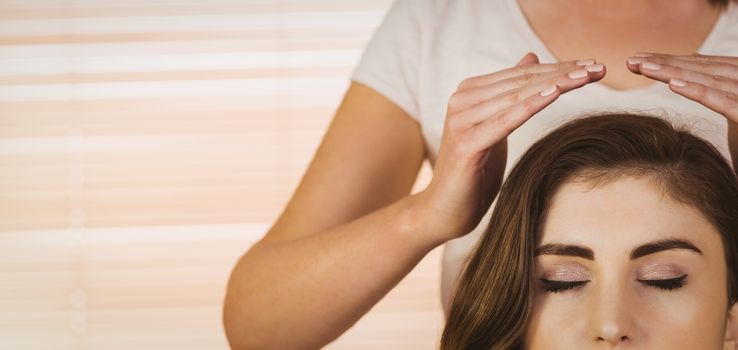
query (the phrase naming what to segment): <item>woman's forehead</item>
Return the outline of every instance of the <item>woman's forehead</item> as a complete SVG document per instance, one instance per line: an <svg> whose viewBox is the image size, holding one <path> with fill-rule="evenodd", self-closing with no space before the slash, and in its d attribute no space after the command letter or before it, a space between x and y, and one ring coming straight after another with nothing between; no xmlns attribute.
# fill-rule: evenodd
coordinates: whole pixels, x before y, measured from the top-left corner
<svg viewBox="0 0 738 350"><path fill-rule="evenodd" d="M693 242L708 249L721 249L722 245L719 233L709 220L697 208L675 201L661 191L655 182L648 178L627 176L593 186L589 183L579 181L563 183L552 198L538 232L537 246L553 243L575 244L588 246L594 250L602 249L609 250L617 249L628 250L639 245L657 240L680 238Z"/></svg>

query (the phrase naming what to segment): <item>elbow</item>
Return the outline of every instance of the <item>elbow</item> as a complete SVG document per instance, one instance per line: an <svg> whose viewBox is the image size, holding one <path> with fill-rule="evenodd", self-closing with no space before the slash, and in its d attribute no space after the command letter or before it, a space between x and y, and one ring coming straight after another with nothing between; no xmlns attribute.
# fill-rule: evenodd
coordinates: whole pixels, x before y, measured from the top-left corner
<svg viewBox="0 0 738 350"><path fill-rule="evenodd" d="M232 269L227 283L222 312L222 323L227 340L231 349L237 350L260 349L262 348L257 337L257 333L249 328L250 322L250 316L246 305L247 299L242 297L243 289L242 283L239 284L240 268L243 259L243 255Z"/></svg>
<svg viewBox="0 0 738 350"><path fill-rule="evenodd" d="M277 317L270 305L271 295L263 286L270 283L259 276L257 265L258 259L253 260L253 248L239 260L231 272L226 289L222 313L222 322L228 344L232 350L269 350L300 349L313 348L300 343L297 337L284 337L285 322Z"/></svg>
<svg viewBox="0 0 738 350"><path fill-rule="evenodd" d="M239 269L237 264L231 274L228 284L223 305L222 322L226 337L230 348L236 350L269 349L268 339L265 338L266 332L259 332L258 327L258 318L248 305L248 299L245 292L242 287L238 282L237 274Z"/></svg>
<svg viewBox="0 0 738 350"><path fill-rule="evenodd" d="M258 334L252 330L249 329L247 322L244 321L244 318L230 315L227 306L224 308L223 325L228 343L231 349L238 350L246 350L267 349L268 345L263 340L259 339Z"/></svg>
<svg viewBox="0 0 738 350"><path fill-rule="evenodd" d="M233 299L226 298L226 302L224 304L222 322L229 347L234 350L265 350L304 349L308 347L295 345L289 337L282 336L279 330L272 326L264 324L263 315L260 316L260 311L251 310L246 306Z"/></svg>
<svg viewBox="0 0 738 350"><path fill-rule="evenodd" d="M249 308L245 305L237 300L238 298L234 295L227 293L223 308L222 323L228 343L231 349L238 350L261 350L272 349L277 342L269 338L270 333L266 331L259 321L258 316L255 312L249 312Z"/></svg>

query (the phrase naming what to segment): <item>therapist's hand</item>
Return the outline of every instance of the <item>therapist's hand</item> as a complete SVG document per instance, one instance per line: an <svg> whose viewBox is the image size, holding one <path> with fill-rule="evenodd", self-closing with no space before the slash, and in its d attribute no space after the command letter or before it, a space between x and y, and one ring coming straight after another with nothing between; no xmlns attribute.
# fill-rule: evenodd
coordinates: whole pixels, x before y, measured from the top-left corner
<svg viewBox="0 0 738 350"><path fill-rule="evenodd" d="M738 173L738 57L724 56L714 56L697 54L687 55L674 55L652 52L641 52L627 59L626 64L632 72L659 81L667 83L673 92L695 101L724 116L728 122L728 142L734 169ZM738 328L734 331L738 335Z"/></svg>
<svg viewBox="0 0 738 350"><path fill-rule="evenodd" d="M541 64L535 54L527 53L515 66L488 74L470 77L462 81L449 100L438 157L434 165L433 176L428 186L422 193L426 225L434 231L432 239L437 244L465 235L475 228L489 208L501 186L507 159L507 137L538 112L554 101L561 94L601 79L605 74L605 66L595 64L594 60Z"/></svg>
<svg viewBox="0 0 738 350"><path fill-rule="evenodd" d="M724 116L732 123L738 124L738 57L701 55L702 54L684 55L675 55L648 52L650 53L639 53L627 60L626 64L632 72L656 80L667 83L673 92L695 101Z"/></svg>
<svg viewBox="0 0 738 350"><path fill-rule="evenodd" d="M738 57L724 56L714 56L697 54L689 55L674 55L651 52L641 52L628 59L626 63L629 69L633 72L655 80L667 83L673 92L695 101L724 116L728 119L730 128L734 129L738 127ZM738 304L733 307L730 317L729 328L726 333L726 349L730 346L735 346L735 337L738 337L738 321L735 316L738 312Z"/></svg>

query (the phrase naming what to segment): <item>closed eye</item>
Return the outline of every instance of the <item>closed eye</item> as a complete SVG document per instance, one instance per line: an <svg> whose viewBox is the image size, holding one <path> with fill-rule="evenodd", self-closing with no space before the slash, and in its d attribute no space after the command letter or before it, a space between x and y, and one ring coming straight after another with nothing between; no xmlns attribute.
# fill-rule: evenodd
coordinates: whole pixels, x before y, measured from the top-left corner
<svg viewBox="0 0 738 350"><path fill-rule="evenodd" d="M576 281L565 281L551 280L540 278L540 283L542 288L547 292L551 292L556 293L561 292L579 287L589 282L588 280Z"/></svg>
<svg viewBox="0 0 738 350"><path fill-rule="evenodd" d="M577 288L591 281L586 280L580 281L560 281L541 278L540 281L541 287L547 292L558 293ZM686 284L685 281L687 274L675 278L667 279L652 279L650 280L638 279L638 282L642 283L648 286L658 288L664 290L672 290L680 288Z"/></svg>
<svg viewBox="0 0 738 350"><path fill-rule="evenodd" d="M682 275L676 278L666 279L656 279L648 280L638 279L638 281L648 286L654 287L665 290L672 290L677 289L682 287L686 284L685 281L687 274Z"/></svg>

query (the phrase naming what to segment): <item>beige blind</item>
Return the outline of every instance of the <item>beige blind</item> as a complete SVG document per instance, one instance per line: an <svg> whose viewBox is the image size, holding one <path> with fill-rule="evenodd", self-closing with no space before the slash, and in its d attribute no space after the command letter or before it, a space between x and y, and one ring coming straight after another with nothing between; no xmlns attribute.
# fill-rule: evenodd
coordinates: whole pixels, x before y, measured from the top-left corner
<svg viewBox="0 0 738 350"><path fill-rule="evenodd" d="M228 275L237 258L269 228L284 207L314 153L349 83L348 77L372 33L391 4L391 0L196 1L178 0L96 1L0 0L0 349L227 349L221 323L221 306ZM352 329L326 348L335 349L432 349L436 344L443 324L438 292L440 249L435 250L395 289ZM426 162L413 192L423 188L431 175Z"/></svg>

